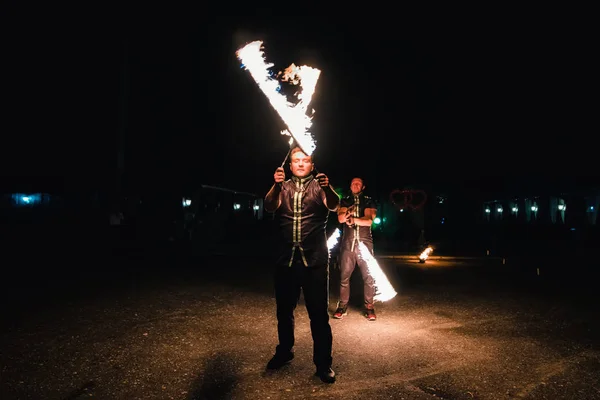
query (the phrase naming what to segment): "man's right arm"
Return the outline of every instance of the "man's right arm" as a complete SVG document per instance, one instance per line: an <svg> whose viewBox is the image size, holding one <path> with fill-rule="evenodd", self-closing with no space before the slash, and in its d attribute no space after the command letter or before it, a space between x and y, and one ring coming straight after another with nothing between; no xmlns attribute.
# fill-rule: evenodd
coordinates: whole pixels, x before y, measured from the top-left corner
<svg viewBox="0 0 600 400"><path fill-rule="evenodd" d="M274 175L274 180L275 182L265 197L264 203L264 207L267 212L274 212L278 209L281 204L280 193L281 195L282 185L285 179L285 173L283 167L276 168Z"/></svg>
<svg viewBox="0 0 600 400"><path fill-rule="evenodd" d="M348 207L340 207L337 212L338 216L338 222L340 223L344 223L346 222L347 208Z"/></svg>
<svg viewBox="0 0 600 400"><path fill-rule="evenodd" d="M340 200L340 205L337 212L338 218L338 222L341 223L345 223L348 215L348 211L349 207L346 205L349 204L345 201L345 197Z"/></svg>
<svg viewBox="0 0 600 400"><path fill-rule="evenodd" d="M275 183L271 188L265 197L264 203L264 207L267 212L275 212L279 207L281 203L280 197L281 189L282 184Z"/></svg>

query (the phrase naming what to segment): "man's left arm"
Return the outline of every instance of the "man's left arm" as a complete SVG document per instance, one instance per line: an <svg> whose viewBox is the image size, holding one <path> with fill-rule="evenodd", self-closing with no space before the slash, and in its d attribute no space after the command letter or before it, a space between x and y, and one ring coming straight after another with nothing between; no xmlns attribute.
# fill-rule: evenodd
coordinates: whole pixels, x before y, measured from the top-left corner
<svg viewBox="0 0 600 400"><path fill-rule="evenodd" d="M323 173L319 173L315 177L319 183L322 189L322 198L325 205L330 211L334 212L338 209L340 202L340 197L335 191L330 184L327 176Z"/></svg>
<svg viewBox="0 0 600 400"><path fill-rule="evenodd" d="M365 208L364 211L364 216L362 217L355 217L353 220L354 224L358 226L371 226L376 216L377 211L376 208Z"/></svg>
<svg viewBox="0 0 600 400"><path fill-rule="evenodd" d="M365 204L364 205L364 215L361 217L354 217L350 222L358 226L370 226L372 225L377 213L377 207L375 202L369 197L365 196L364 199Z"/></svg>

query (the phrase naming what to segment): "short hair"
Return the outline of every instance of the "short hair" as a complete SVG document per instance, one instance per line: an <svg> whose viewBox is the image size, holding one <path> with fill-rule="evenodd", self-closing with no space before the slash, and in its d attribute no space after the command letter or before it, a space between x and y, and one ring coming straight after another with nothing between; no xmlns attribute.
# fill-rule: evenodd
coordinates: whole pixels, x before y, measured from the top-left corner
<svg viewBox="0 0 600 400"><path fill-rule="evenodd" d="M363 178L359 177L354 177L351 179L351 183L355 180L357 179L361 181L361 185L364 186L365 186L365 183Z"/></svg>
<svg viewBox="0 0 600 400"><path fill-rule="evenodd" d="M303 152L305 155L306 153L300 146L296 146L292 148L290 154L290 163L292 158L292 157L295 153L299 152ZM311 161L314 165L314 160L313 155L308 156L311 158Z"/></svg>

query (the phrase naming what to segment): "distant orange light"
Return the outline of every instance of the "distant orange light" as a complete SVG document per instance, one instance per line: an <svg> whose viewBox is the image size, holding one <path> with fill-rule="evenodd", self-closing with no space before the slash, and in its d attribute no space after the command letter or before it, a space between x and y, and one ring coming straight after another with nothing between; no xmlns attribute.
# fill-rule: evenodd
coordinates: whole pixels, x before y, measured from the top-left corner
<svg viewBox="0 0 600 400"><path fill-rule="evenodd" d="M419 260L421 263L425 262L430 255L433 251L433 249L430 245L430 247L427 247L419 256Z"/></svg>

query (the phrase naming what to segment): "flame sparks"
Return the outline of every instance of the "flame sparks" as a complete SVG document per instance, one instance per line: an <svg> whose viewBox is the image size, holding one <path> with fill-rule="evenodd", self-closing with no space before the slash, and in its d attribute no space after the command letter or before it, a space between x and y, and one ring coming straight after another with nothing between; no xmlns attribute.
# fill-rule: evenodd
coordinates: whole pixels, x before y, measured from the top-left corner
<svg viewBox="0 0 600 400"><path fill-rule="evenodd" d="M271 75L270 68L274 66L265 62L262 41L254 41L239 49L236 53L243 66L251 75L261 90L267 97L270 103L287 126L287 131L306 154L311 156L316 147L315 141L310 131L312 124L312 117L306 113L313 96L319 76L321 71L313 67L291 65L278 75L282 80L301 87L301 91L298 95L299 102L295 104L288 101L285 95L280 92L280 82Z"/></svg>
<svg viewBox="0 0 600 400"><path fill-rule="evenodd" d="M341 231L338 227L331 235L328 239L327 241L327 245L329 252L338 244L339 239L341 235Z"/></svg>
<svg viewBox="0 0 600 400"><path fill-rule="evenodd" d="M280 133L285 136L290 136L289 141L288 139L288 143L291 147L293 145L294 141L294 139L291 135L287 129L284 130Z"/></svg>
<svg viewBox="0 0 600 400"><path fill-rule="evenodd" d="M373 278L375 283L376 292L374 297L374 301L379 301L384 302L390 300L396 296L397 294L384 273L375 259L364 243L359 242L359 257L366 261L369 272ZM330 236L327 241L327 246L330 253L338 243L341 235L341 231L338 227Z"/></svg>
<svg viewBox="0 0 600 400"><path fill-rule="evenodd" d="M375 283L376 292L374 297L374 301L379 301L384 302L390 300L396 296L397 294L374 257L364 243L359 242L359 256L366 261L370 274L373 278Z"/></svg>

